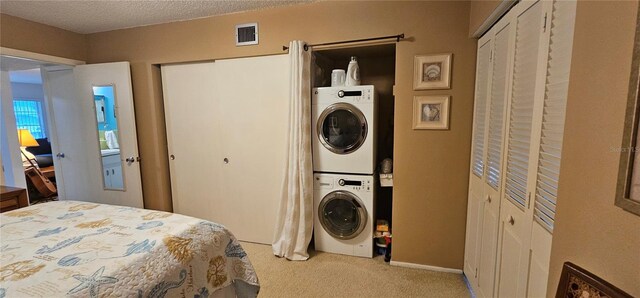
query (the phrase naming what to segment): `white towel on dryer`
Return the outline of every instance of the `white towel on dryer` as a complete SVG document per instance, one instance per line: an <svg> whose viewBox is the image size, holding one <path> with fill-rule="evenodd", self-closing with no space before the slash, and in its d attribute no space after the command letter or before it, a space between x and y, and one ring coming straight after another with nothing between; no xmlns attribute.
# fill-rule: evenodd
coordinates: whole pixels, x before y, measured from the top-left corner
<svg viewBox="0 0 640 298"><path fill-rule="evenodd" d="M117 135L114 131L110 130L104 132L107 145L109 149L117 149L119 148L119 144L117 139Z"/></svg>

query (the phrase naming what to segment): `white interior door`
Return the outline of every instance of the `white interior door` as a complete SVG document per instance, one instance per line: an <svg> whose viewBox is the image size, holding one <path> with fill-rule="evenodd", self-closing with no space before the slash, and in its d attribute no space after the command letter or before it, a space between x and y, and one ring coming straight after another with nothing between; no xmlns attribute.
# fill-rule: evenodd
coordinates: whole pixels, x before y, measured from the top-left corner
<svg viewBox="0 0 640 298"><path fill-rule="evenodd" d="M499 231L500 198L503 188L503 155L504 137L507 103L507 96L509 89L513 41L512 34L512 17L507 15L479 40L476 92L476 105L474 115L473 151L472 155L473 163L470 176L470 190L467 229L467 242L465 260L465 273L471 282L475 292L481 297L494 297Z"/></svg>
<svg viewBox="0 0 640 298"><path fill-rule="evenodd" d="M470 172L468 205L465 248L464 272L474 289L477 289L478 282L478 263L482 225L484 186L483 180L485 168L486 128L488 100L488 91L491 68L492 43L491 36L485 36L479 40L478 47L476 76L473 139L472 160L472 164Z"/></svg>
<svg viewBox="0 0 640 298"><path fill-rule="evenodd" d="M52 127L55 127L55 135L52 146L61 169L56 169L56 175L60 174L63 180L63 195L60 199L69 199L143 208L143 201L137 143L137 138L129 62L124 62L109 63L77 66L71 71L45 71L45 86L49 101ZM111 131L117 131L117 148L107 152L111 153L118 152L122 167L122 188L117 189L108 187L105 183L105 174L102 162L105 151L101 150L98 131L99 125L96 118L94 93L98 92L96 88L108 86L112 89L113 110L111 111L116 128Z"/></svg>
<svg viewBox="0 0 640 298"><path fill-rule="evenodd" d="M552 242L552 234L555 218L555 207L557 202L560 168L561 168L565 115L571 65L571 56L573 45L573 35L575 23L576 7L576 1L557 1L545 2L546 23L545 42L541 48L547 59L542 61L546 63L544 102L543 108L538 109L536 117L541 118L541 126L535 137L539 142L537 156L537 175L535 193L535 200L531 203L534 214L531 236L530 259L527 293L528 297L543 297L546 293Z"/></svg>
<svg viewBox="0 0 640 298"><path fill-rule="evenodd" d="M87 140L82 136L86 135L85 130L88 126L86 124L82 105L78 103L75 92L75 82L72 68L42 68L43 84L46 98L46 107L49 113L49 127L52 132L50 135L53 155L55 159L55 171L59 198L63 200L90 201L91 187L88 173L89 171L87 150L86 145Z"/></svg>
<svg viewBox="0 0 640 298"><path fill-rule="evenodd" d="M492 67L490 83L490 96L488 121L486 171L484 183L484 196L482 204L483 209L478 281L479 294L483 297L494 297L498 244L500 205L500 196L503 191L503 157L504 137L507 102L509 88L512 53L512 18L506 16L496 24L490 33L493 37L493 55L491 59Z"/></svg>
<svg viewBox="0 0 640 298"><path fill-rule="evenodd" d="M262 243L271 243L273 235L284 174L288 116L289 76L288 59L285 55L232 59L206 63L162 65L163 85L174 212L202 218L224 224L241 240Z"/></svg>
<svg viewBox="0 0 640 298"><path fill-rule="evenodd" d="M536 138L536 127L540 127L540 119L535 116L542 107L542 101L536 99L542 97L545 74L544 53L540 50L544 37L545 20L542 1L522 2L519 8L516 18L514 65L511 96L509 106L509 120L507 132L506 172L505 193L502 202L501 222L502 232L500 269L498 292L499 297L526 297L529 268L531 240L531 231L533 211L531 207L531 189L535 182L535 173L537 162L536 149L540 145Z"/></svg>
<svg viewBox="0 0 640 298"><path fill-rule="evenodd" d="M20 149L18 141L16 122L13 105L13 99L9 75L8 71L0 71L1 86L0 95L0 117L2 118L1 125L0 139L2 159L2 165L4 173L4 183L10 186L26 188L26 182Z"/></svg>

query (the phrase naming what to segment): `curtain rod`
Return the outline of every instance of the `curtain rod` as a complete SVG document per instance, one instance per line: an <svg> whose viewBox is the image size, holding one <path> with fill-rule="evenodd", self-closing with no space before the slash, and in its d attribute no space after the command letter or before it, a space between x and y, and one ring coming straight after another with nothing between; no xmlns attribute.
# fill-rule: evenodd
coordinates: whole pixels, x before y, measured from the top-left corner
<svg viewBox="0 0 640 298"><path fill-rule="evenodd" d="M401 34L388 36L370 38L362 39L349 40L343 41L333 42L318 44L314 44L310 45L306 44L304 46L304 50L307 51L309 47L320 46L334 45L338 44L351 43L362 42L379 40L388 39L396 39L396 42L398 42L402 39L404 39L404 33ZM286 51L290 48L287 46L283 46L283 51Z"/></svg>

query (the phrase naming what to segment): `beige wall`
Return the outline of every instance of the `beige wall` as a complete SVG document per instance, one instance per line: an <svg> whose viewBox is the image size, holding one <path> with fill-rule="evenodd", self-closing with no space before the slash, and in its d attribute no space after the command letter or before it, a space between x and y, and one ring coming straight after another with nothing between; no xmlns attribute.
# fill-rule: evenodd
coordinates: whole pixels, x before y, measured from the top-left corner
<svg viewBox="0 0 640 298"><path fill-rule="evenodd" d="M415 40L400 43L397 48L396 134L396 185L394 189L394 260L461 269L469 157L475 42L467 39L497 5L499 1L475 1L470 5L462 2L444 3L320 3L96 34L86 36L0 14L0 46L95 62L131 60L145 189L147 208L170 210L163 109L158 68L151 63L171 62L278 53L281 46L291 39L304 39L312 43L403 32ZM620 145L628 84L637 2L601 2L581 1L578 5L576 32L568 106L557 220L554 235L549 281L549 297L554 295L563 261L573 261L636 296L640 296L640 218L613 205L619 155L610 150ZM412 92L411 83L413 54L454 52L453 90ZM451 131L414 131L410 129L412 96L418 94L452 94ZM233 44L233 24L259 20L261 33L259 46L236 48ZM361 12L352 16L351 11Z"/></svg>
<svg viewBox="0 0 640 298"><path fill-rule="evenodd" d="M88 35L89 51L89 63L128 60L132 62L135 102L145 193L145 206L163 209L168 205L168 178L166 168L166 142L162 110L162 99L151 64L282 53L282 46L294 39L301 39L313 43L404 33L411 39L397 44L396 61L395 142L395 180L393 210L394 236L394 260L399 261L462 269L463 258L475 62L475 41L468 38L469 3L455 1L433 2L325 2L237 14ZM413 55L453 52L453 77L451 90L412 91ZM411 129L413 95L442 94L451 95L451 129L447 131L415 131ZM260 31L260 46L235 47L233 30L236 24L259 21Z"/></svg>
<svg viewBox="0 0 640 298"><path fill-rule="evenodd" d="M81 34L76 33L11 16L4 14L0 14L0 46L10 48L23 50L38 53L84 61L87 61L87 47L86 36Z"/></svg>
<svg viewBox="0 0 640 298"><path fill-rule="evenodd" d="M553 296L556 290L562 265L566 261L570 261L590 271L635 296L640 296L640 217L622 210L614 205L619 159L619 153L611 148L619 148L621 144L628 89L638 2L634 1L616 1L612 2L580 1L577 6L577 14L568 100L562 165L560 179L556 226L553 239L548 292L548 296Z"/></svg>
<svg viewBox="0 0 640 298"><path fill-rule="evenodd" d="M469 23L469 36L473 35L476 30L478 29L497 7L502 1L500 0L471 0L470 6Z"/></svg>

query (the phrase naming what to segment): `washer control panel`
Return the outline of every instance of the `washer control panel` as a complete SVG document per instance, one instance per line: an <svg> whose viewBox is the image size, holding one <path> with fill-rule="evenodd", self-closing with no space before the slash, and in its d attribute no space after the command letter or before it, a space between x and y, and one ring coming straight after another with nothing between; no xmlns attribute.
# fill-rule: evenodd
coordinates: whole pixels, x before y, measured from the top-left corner
<svg viewBox="0 0 640 298"><path fill-rule="evenodd" d="M337 184L342 187L340 188L344 188L351 189L357 191L372 191L372 187L373 187L370 179L358 180L349 179L345 179L339 178Z"/></svg>

